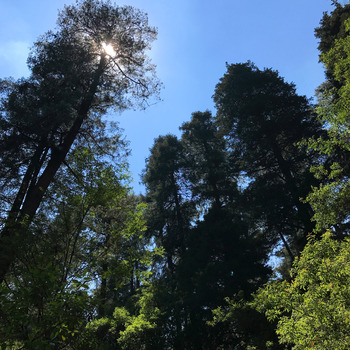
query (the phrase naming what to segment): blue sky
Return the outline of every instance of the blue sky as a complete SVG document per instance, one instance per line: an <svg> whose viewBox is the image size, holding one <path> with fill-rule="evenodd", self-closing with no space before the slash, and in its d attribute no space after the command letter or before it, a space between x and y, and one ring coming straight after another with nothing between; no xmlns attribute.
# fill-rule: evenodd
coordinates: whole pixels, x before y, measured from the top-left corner
<svg viewBox="0 0 350 350"><path fill-rule="evenodd" d="M149 150L157 136L169 133L179 135L178 127L190 119L191 113L208 109L215 113L212 97L215 86L225 72L225 64L252 61L260 68L268 67L277 70L287 81L296 83L298 93L312 97L315 89L324 79L323 67L318 61L317 41L314 36L314 28L318 25L323 12L332 10L331 0L244 0L218 0L214 1L202 0L123 0L115 2L119 5L130 5L148 12L150 24L158 28L158 39L154 44L150 55L157 66L158 75L164 86L161 95L162 101L144 111L129 111L113 116L124 130L124 134L129 141L132 152L130 159L130 169L133 174L136 194L143 190L139 176L145 165L145 158L149 156ZM57 10L75 2L70 0L0 0L0 78L11 76L17 78L27 75L26 60L30 46L39 36L48 30L54 28L57 16Z"/></svg>

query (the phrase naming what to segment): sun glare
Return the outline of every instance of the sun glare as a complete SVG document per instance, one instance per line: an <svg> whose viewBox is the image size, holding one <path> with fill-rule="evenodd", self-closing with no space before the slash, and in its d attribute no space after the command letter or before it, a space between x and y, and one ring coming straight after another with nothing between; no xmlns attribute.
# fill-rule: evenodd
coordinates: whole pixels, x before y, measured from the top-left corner
<svg viewBox="0 0 350 350"><path fill-rule="evenodd" d="M111 44L107 44L103 42L102 45L103 48L107 55L108 55L113 58L116 56L116 53Z"/></svg>

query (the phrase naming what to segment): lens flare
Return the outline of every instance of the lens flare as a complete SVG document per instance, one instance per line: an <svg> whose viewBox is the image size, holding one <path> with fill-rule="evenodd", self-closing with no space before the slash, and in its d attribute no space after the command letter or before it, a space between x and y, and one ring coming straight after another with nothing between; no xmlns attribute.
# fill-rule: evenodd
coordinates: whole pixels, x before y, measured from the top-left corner
<svg viewBox="0 0 350 350"><path fill-rule="evenodd" d="M106 53L108 55L113 58L116 56L116 53L111 44L106 44L104 41L102 44L103 49Z"/></svg>

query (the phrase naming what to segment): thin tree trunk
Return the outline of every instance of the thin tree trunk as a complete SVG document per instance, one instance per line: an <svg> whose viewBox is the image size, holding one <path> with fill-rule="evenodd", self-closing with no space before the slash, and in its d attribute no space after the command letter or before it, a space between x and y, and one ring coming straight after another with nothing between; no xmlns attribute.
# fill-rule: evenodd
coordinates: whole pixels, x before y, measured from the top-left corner
<svg viewBox="0 0 350 350"><path fill-rule="evenodd" d="M279 232L280 237L287 251L292 262L293 262L295 257L291 250L289 245L283 234Z"/></svg>

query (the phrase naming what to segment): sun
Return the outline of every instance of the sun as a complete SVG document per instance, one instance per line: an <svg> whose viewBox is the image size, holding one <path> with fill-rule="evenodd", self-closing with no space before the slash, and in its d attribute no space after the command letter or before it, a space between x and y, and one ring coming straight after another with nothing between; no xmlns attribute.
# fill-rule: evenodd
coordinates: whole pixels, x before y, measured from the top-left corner
<svg viewBox="0 0 350 350"><path fill-rule="evenodd" d="M111 44L106 44L104 41L102 44L103 49L106 53L108 55L113 58L116 56L116 53Z"/></svg>

